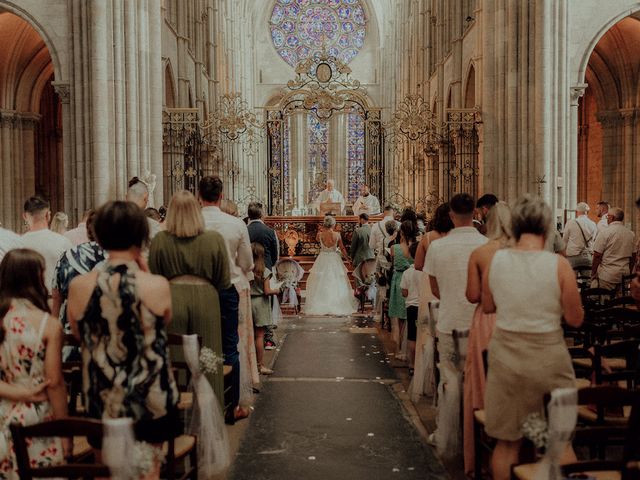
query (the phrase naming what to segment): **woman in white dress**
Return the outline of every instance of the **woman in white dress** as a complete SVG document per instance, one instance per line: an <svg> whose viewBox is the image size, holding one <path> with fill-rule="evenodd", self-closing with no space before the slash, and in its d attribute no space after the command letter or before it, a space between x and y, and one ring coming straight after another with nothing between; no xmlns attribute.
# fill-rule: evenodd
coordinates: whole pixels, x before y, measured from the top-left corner
<svg viewBox="0 0 640 480"><path fill-rule="evenodd" d="M320 252L313 266L310 271L306 286L306 295L304 312L308 315L330 315L343 316L350 315L357 311L357 301L354 296L342 258L349 258L339 233L334 231L336 220L331 216L326 216L323 223L324 230L318 233L317 239L320 244Z"/></svg>

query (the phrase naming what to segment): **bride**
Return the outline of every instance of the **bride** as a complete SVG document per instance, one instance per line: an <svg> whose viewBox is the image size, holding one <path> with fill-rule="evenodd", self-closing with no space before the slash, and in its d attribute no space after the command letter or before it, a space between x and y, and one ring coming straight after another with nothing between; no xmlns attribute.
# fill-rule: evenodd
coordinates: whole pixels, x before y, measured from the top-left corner
<svg viewBox="0 0 640 480"><path fill-rule="evenodd" d="M347 270L344 265L338 247L344 258L348 258L347 253L342 241L340 234L334 231L336 220L331 216L326 216L323 223L324 230L318 233L317 239L320 244L320 252L309 274L307 281L305 305L304 312L308 315L328 315L345 316L354 313L357 308L357 302L353 295L353 291L347 275Z"/></svg>

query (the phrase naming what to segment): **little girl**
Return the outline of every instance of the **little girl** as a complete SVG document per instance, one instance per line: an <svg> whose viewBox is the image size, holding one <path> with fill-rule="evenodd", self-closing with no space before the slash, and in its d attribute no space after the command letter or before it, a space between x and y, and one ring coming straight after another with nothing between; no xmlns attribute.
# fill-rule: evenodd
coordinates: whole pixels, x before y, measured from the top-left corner
<svg viewBox="0 0 640 480"><path fill-rule="evenodd" d="M251 245L253 255L254 267L254 278L251 282L251 297L252 313L254 325L256 354L259 372L263 375L269 375L274 372L263 365L265 327L272 324L272 312L270 296L278 294L279 290L270 288L270 280L272 276L272 272L265 266L265 251L263 245L254 241Z"/></svg>

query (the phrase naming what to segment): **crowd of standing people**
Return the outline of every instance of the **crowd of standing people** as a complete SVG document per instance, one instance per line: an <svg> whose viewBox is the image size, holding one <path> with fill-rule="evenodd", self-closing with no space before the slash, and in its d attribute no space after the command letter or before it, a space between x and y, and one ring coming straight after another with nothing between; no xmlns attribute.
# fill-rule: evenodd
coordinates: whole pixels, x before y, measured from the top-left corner
<svg viewBox="0 0 640 480"><path fill-rule="evenodd" d="M23 236L0 228L0 309L2 344L0 351L0 439L0 470L5 478L18 478L9 427L10 422L31 424L68 415L67 392L62 371L62 360L82 361L84 409L89 417L100 419L128 417L134 419L136 439L158 445L184 432L178 408L180 397L170 358L182 360L180 352L169 346L169 334L198 335L202 347L211 350L220 362L205 374L222 408L224 400L223 364L231 367L231 398L225 421L230 424L247 417L262 375L274 373L263 364L264 329L272 325L270 296L280 292L269 287L270 273L279 256L276 233L262 222L262 204L250 204L248 224L237 216L236 206L223 198L223 182L217 177L202 178L197 197L187 191L177 192L171 199L164 219L156 209L148 209L149 193L147 185L136 177L130 181L126 199L107 202L95 210L86 211L77 227L67 231L68 218L61 214L52 215L47 201L36 195L24 203L24 219L28 230ZM55 440L30 443L29 453L39 466L57 462L69 453L70 445ZM101 438L89 438L92 447L101 449ZM65 345L65 334L78 339Z"/></svg>

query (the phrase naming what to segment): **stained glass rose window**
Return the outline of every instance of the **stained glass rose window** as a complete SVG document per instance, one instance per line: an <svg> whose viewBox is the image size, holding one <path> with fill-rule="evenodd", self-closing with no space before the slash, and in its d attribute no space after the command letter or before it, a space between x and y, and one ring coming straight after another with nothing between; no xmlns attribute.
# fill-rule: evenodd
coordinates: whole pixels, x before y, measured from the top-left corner
<svg viewBox="0 0 640 480"><path fill-rule="evenodd" d="M295 66L315 53L323 50L347 64L355 57L363 46L366 34L366 16L360 0L276 0L270 19L271 39L278 53L290 66Z"/></svg>

